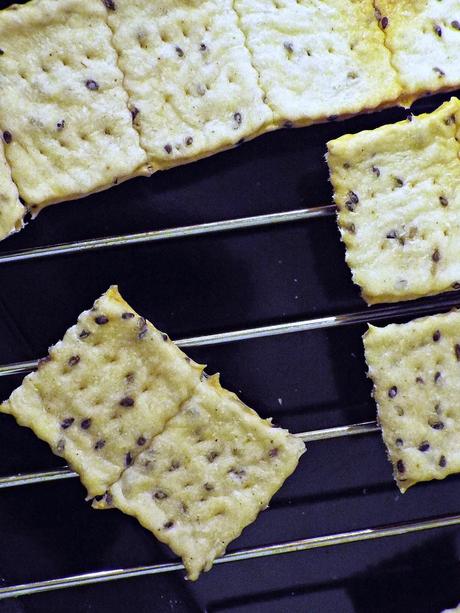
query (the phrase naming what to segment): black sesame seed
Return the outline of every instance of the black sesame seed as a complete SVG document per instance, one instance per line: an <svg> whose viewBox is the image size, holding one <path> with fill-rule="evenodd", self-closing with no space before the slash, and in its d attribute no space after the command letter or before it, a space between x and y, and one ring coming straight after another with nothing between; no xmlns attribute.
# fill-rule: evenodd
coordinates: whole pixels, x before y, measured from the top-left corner
<svg viewBox="0 0 460 613"><path fill-rule="evenodd" d="M109 320L108 317L104 315L99 315L101 316L97 316L95 319L96 324L101 325L107 324Z"/></svg>
<svg viewBox="0 0 460 613"><path fill-rule="evenodd" d="M185 139L185 142L186 146L191 146L193 143L193 137L189 136Z"/></svg>
<svg viewBox="0 0 460 613"><path fill-rule="evenodd" d="M63 119L59 121L58 121L56 125L57 129L60 130L64 129L65 125L65 120Z"/></svg>
<svg viewBox="0 0 460 613"><path fill-rule="evenodd" d="M82 420L80 425L82 429L86 430L90 428L92 422L91 418L87 418L83 420Z"/></svg>
<svg viewBox="0 0 460 613"><path fill-rule="evenodd" d="M132 464L133 460L132 456L130 452L128 452L125 456L125 464L126 466L130 466Z"/></svg>
<svg viewBox="0 0 460 613"><path fill-rule="evenodd" d="M102 0L107 9L114 11L116 10L116 6L114 0Z"/></svg>
<svg viewBox="0 0 460 613"><path fill-rule="evenodd" d="M435 422L431 424L430 424L433 429L438 430L443 430L444 428L444 423L440 421L439 422Z"/></svg>
<svg viewBox="0 0 460 613"><path fill-rule="evenodd" d="M455 354L457 361L460 361L460 344L455 344L454 349Z"/></svg>
<svg viewBox="0 0 460 613"><path fill-rule="evenodd" d="M124 407L130 407L134 406L135 402L133 398L132 397L126 396L127 397L123 397L120 401L119 404Z"/></svg>
<svg viewBox="0 0 460 613"><path fill-rule="evenodd" d="M388 17L384 16L383 16L380 21L381 26L384 31L387 28L389 21Z"/></svg>
<svg viewBox="0 0 460 613"><path fill-rule="evenodd" d="M441 455L439 461L439 466L442 467L442 468L446 466L447 462L446 457L443 455Z"/></svg>
<svg viewBox="0 0 460 613"><path fill-rule="evenodd" d="M105 445L105 440L98 440L95 444L94 449L97 450L102 449Z"/></svg>
<svg viewBox="0 0 460 613"><path fill-rule="evenodd" d="M165 149L166 153L171 154L172 152L172 148L171 143L170 145L169 143L164 146L164 151Z"/></svg>
<svg viewBox="0 0 460 613"><path fill-rule="evenodd" d="M440 196L439 199L440 203L443 207L447 207L448 205L448 199L446 197L442 196Z"/></svg>
<svg viewBox="0 0 460 613"><path fill-rule="evenodd" d="M65 418L61 423L60 425L62 429L67 429L73 424L75 420L73 417L68 417L70 418Z"/></svg>
<svg viewBox="0 0 460 613"><path fill-rule="evenodd" d="M85 85L89 90L94 91L98 90L99 88L99 86L97 82L91 79L90 79L85 82Z"/></svg>
<svg viewBox="0 0 460 613"><path fill-rule="evenodd" d="M440 37L442 37L442 28L437 24L436 23L433 27L434 32Z"/></svg>
<svg viewBox="0 0 460 613"><path fill-rule="evenodd" d="M440 340L441 336L441 334L439 330L436 330L433 335L432 337L434 342L438 342Z"/></svg>
<svg viewBox="0 0 460 613"><path fill-rule="evenodd" d="M419 451L424 452L428 451L430 449L430 445L427 441L423 441L425 442L421 443L419 447L418 446Z"/></svg>
<svg viewBox="0 0 460 613"><path fill-rule="evenodd" d="M402 460L398 460L396 465L398 472L402 474L405 473L406 468L405 467L404 463Z"/></svg>
<svg viewBox="0 0 460 613"><path fill-rule="evenodd" d="M437 383L441 377L442 376L440 371L437 371L434 376L434 382Z"/></svg>
<svg viewBox="0 0 460 613"><path fill-rule="evenodd" d="M159 500L162 500L167 498L168 496L165 492L161 490L158 490L154 492L153 497Z"/></svg>
<svg viewBox="0 0 460 613"><path fill-rule="evenodd" d="M7 131L4 131L3 134L3 139L6 144L10 144L12 142L13 138L11 132Z"/></svg>
<svg viewBox="0 0 460 613"><path fill-rule="evenodd" d="M357 194L353 191L349 191L347 195L347 199L345 202L345 204L348 210L352 212L355 210L356 206L359 202L359 198Z"/></svg>
<svg viewBox="0 0 460 613"><path fill-rule="evenodd" d="M399 447L403 446L403 439L399 438L398 438L395 440L395 444Z"/></svg>
<svg viewBox="0 0 460 613"><path fill-rule="evenodd" d="M82 330L80 334L79 333L79 338L84 339L82 338L86 338L91 334L90 332L86 330Z"/></svg>
<svg viewBox="0 0 460 613"><path fill-rule="evenodd" d="M138 446L142 446L145 445L146 441L145 437L141 436L137 439L137 444Z"/></svg>
<svg viewBox="0 0 460 613"><path fill-rule="evenodd" d="M432 255L432 259L435 263L439 262L440 258L441 258L440 253L438 249L435 249L435 250Z"/></svg>
<svg viewBox="0 0 460 613"><path fill-rule="evenodd" d="M173 527L174 526L174 522L170 520L171 521L166 522L163 526L165 529L169 529Z"/></svg>
<svg viewBox="0 0 460 613"><path fill-rule="evenodd" d="M372 166L372 172L378 177L380 177L380 169L378 167L374 166Z"/></svg>
<svg viewBox="0 0 460 613"><path fill-rule="evenodd" d="M69 358L68 363L69 366L72 367L79 363L80 361L80 356L78 355L74 355Z"/></svg>
<svg viewBox="0 0 460 613"><path fill-rule="evenodd" d="M134 313L130 312L123 312L121 316L123 320L134 318Z"/></svg>
<svg viewBox="0 0 460 613"><path fill-rule="evenodd" d="M388 395L390 398L394 398L397 395L398 391L397 387L396 386L392 386L388 391Z"/></svg>
<svg viewBox="0 0 460 613"><path fill-rule="evenodd" d="M451 22L451 25L454 29L459 30L460 30L460 22L456 20L455 20Z"/></svg>

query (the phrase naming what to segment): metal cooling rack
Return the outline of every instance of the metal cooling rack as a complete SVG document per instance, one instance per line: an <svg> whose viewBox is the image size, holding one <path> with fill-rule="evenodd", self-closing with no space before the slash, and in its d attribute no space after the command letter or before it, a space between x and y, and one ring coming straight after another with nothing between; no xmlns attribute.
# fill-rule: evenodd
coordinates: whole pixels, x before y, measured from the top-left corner
<svg viewBox="0 0 460 613"><path fill-rule="evenodd" d="M332 204L313 208L285 212L134 234L74 242L0 254L0 264L62 255L169 239L176 239L227 231L245 229L283 223L305 221L333 215L336 209ZM460 292L453 292L442 296L414 303L382 307L372 307L362 311L278 324L187 338L176 341L180 347L192 347L241 341L269 336L304 332L317 329L353 325L376 321L425 315L449 309L460 305ZM339 545L460 525L460 514L455 514L332 534L241 550L216 559L215 565ZM60 578L9 586L0 588L0 600L59 589L175 571L185 568L181 563L166 563L152 565L84 573ZM380 429L375 420L294 434L305 442L319 441L334 438L378 433ZM36 484L76 477L76 473L65 466L56 470L7 476L0 479L0 489ZM37 360L0 365L0 378L26 373L36 367Z"/></svg>

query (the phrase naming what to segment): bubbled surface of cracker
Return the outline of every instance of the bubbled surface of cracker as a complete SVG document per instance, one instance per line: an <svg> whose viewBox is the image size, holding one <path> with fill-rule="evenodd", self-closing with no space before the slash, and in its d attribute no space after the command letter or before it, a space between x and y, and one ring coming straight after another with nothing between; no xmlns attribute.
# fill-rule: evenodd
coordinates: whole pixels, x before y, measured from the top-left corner
<svg viewBox="0 0 460 613"><path fill-rule="evenodd" d="M120 296L115 286L96 301L92 309L79 316L78 323L67 331L62 341L51 347L48 358L41 361L37 371L27 376L21 385L0 408L14 416L19 424L31 428L38 437L49 443L55 453L64 457L79 474L90 496L102 495L136 457L179 409L180 405L189 398L200 379L202 368L185 356L174 343L131 309Z"/></svg>
<svg viewBox="0 0 460 613"><path fill-rule="evenodd" d="M17 188L12 180L10 167L6 161L4 153L3 144L0 142L0 241L16 231L20 230L23 226L23 218L26 212L26 208L20 202Z"/></svg>
<svg viewBox="0 0 460 613"><path fill-rule="evenodd" d="M364 337L365 354L370 376L374 384L374 395L378 408L378 416L390 460L394 468L394 476L402 493L417 482L444 478L449 475L460 471L460 410L458 400L460 392L460 311L454 311L449 313L418 319L406 324L394 324L381 328L370 326Z"/></svg>
<svg viewBox="0 0 460 613"><path fill-rule="evenodd" d="M263 94L257 83L257 74L253 68L230 0L161 0L155 3L148 0L117 0L115 10L109 11L109 23L114 33L113 42L119 54L119 64L125 75L124 84L129 94L135 125L139 131L142 144L153 164L163 168L194 160L234 145L243 139L254 137L272 123L272 111L262 102Z"/></svg>
<svg viewBox="0 0 460 613"><path fill-rule="evenodd" d="M443 89L452 89L460 86L460 63L458 59L460 55L460 0L376 0L376 7L381 16L380 23L384 25L385 42L392 55L392 64L396 69L403 88L403 95L412 100L421 95Z"/></svg>
<svg viewBox="0 0 460 613"><path fill-rule="evenodd" d="M113 505L126 513L134 516L161 541L168 544L175 553L182 557L189 579L196 580L200 572L210 569L215 558L223 554L228 544L266 508L272 496L294 470L304 449L304 444L285 430L273 427L269 420L262 420L255 412L243 405L235 395L221 388L215 376L200 384L178 414L170 420L164 430L124 473L110 491Z"/></svg>
<svg viewBox="0 0 460 613"><path fill-rule="evenodd" d="M301 125L362 111L396 99L401 92L395 72L390 63L390 55L384 44L384 36L378 25L371 0L275 0L236 0L235 5L253 59L253 63L260 76L260 83L266 94L268 103L274 109L277 122L289 121Z"/></svg>
<svg viewBox="0 0 460 613"><path fill-rule="evenodd" d="M12 137L5 144L5 152L21 196L36 212L47 204L79 197L104 188L137 174L145 173L146 156L139 144L139 137L132 125L127 96L122 86L122 74L117 66L117 57L111 43L112 33L106 22L106 10L100 0L34 0L23 6L16 6L0 12L0 41L2 52L0 56L0 130Z"/></svg>
<svg viewBox="0 0 460 613"><path fill-rule="evenodd" d="M352 135L347 135L328 143L328 160L341 235L346 247L346 260L352 271L353 279L362 289L363 298L369 303L391 302L435 294L460 287L460 173L459 144L457 140L460 103L454 98L430 114L421 115L405 121Z"/></svg>

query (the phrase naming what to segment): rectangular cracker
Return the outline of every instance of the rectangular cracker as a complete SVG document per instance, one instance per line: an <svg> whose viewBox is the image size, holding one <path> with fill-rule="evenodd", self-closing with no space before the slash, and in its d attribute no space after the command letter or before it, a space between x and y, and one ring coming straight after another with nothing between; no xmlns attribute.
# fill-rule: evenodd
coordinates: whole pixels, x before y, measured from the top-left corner
<svg viewBox="0 0 460 613"><path fill-rule="evenodd" d="M94 303L92 309L81 314L76 325L69 329L62 340L50 348L49 356L41 360L37 371L27 376L21 385L0 408L4 412L12 414L19 424L31 428L39 438L47 442L55 453L64 457L79 475L90 496L102 495L144 448L189 397L200 380L203 367L194 363L172 342L132 309L120 296L116 287L112 287Z"/></svg>
<svg viewBox="0 0 460 613"><path fill-rule="evenodd" d="M252 57L253 63L260 76L260 83L266 94L267 102L274 110L277 123L304 125L376 108L385 103L396 100L400 94L400 87L390 61L390 55L384 44L384 37L376 19L372 0L274 0L236 0L235 5Z"/></svg>
<svg viewBox="0 0 460 613"><path fill-rule="evenodd" d="M397 484L402 492L417 482L444 478L449 475L460 471L460 410L458 400L460 393L460 311L453 311L449 313L417 319L407 324L392 324L382 328L371 326L363 338L369 375L374 384L374 395L378 409L378 416Z"/></svg>
<svg viewBox="0 0 460 613"><path fill-rule="evenodd" d="M341 235L346 247L346 260L352 271L354 282L361 287L363 297L368 303L391 302L435 294L460 287L460 175L459 144L456 139L460 120L460 102L454 97L432 113L414 117L409 120L352 135L346 135L328 143L328 160Z"/></svg>
<svg viewBox="0 0 460 613"><path fill-rule="evenodd" d="M263 132L272 121L272 112L263 101L263 93L258 86L256 73L251 63L231 0L117 0L114 10L108 11L110 25L114 33L113 41L119 55L119 63L125 77L124 84L128 92L135 125L139 131L141 143L155 167L166 168L210 155Z"/></svg>
<svg viewBox="0 0 460 613"><path fill-rule="evenodd" d="M303 442L282 429L273 427L270 420L263 420L252 410L247 407L233 394L221 388L217 375L199 383L191 397L182 407L179 413L168 422L164 430L124 473L105 496L106 503L134 516L161 541L168 544L175 553L182 557L189 579L196 580L201 572L209 570L215 558L223 554L228 544L240 535L243 529L255 519L260 511L266 508L271 498L295 468L305 448Z"/></svg>
<svg viewBox="0 0 460 613"><path fill-rule="evenodd" d="M460 30L460 6L458 0L376 0L376 8L380 17L380 24L384 29L386 46L391 52L393 65L397 70L403 90L403 95L409 105L417 97L444 89L456 89L460 84Z"/></svg>
<svg viewBox="0 0 460 613"><path fill-rule="evenodd" d="M106 10L101 0L33 0L22 6L18 5L0 12L0 127L5 145L6 156L21 196L34 212L51 203L76 198L102 189L137 174L147 174L145 153L140 147L138 134L133 127L126 94L122 86L122 74L117 65L117 55L111 44L111 31L107 24Z"/></svg>
<svg viewBox="0 0 460 613"><path fill-rule="evenodd" d="M23 228L23 219L27 209L20 202L17 188L12 180L10 168L5 158L3 143L0 142L0 240L2 240L11 234Z"/></svg>

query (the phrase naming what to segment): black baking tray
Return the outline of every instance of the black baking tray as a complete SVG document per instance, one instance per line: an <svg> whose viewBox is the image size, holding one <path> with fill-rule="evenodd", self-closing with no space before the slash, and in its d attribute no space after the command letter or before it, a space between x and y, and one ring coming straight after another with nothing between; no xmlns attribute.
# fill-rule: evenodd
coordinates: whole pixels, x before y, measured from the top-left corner
<svg viewBox="0 0 460 613"><path fill-rule="evenodd" d="M175 338L356 311L366 308L351 280L333 217L275 226L105 250L0 266L0 364L41 357L98 295L114 282L137 310ZM196 583L186 582L180 572L74 588L0 602L0 613L110 612L115 613L217 612L222 613L353 612L436 613L460 600L460 528L447 528L420 533L217 566ZM21 233L0 244L0 253L61 242L179 226L296 209L332 203L332 196L324 160L325 144L329 139L405 118L407 110L392 109L343 121L268 134L232 150L196 163L131 181L102 193L47 209ZM272 501L271 507L230 546L231 550L460 512L460 478L454 476L444 481L418 485L402 497L395 486L379 434L310 443L298 469ZM295 432L376 419L361 344L363 324L191 349L187 353L208 365L208 372L221 372L224 385L238 393L247 404ZM65 576L76 573L164 562L175 558L133 519L118 512L93 512L77 479L0 491L0 586ZM18 427L12 418L0 414L0 475L43 470L63 465L29 430ZM413 112L434 110L448 95L419 100ZM0 397L5 399L22 378L0 378Z"/></svg>

